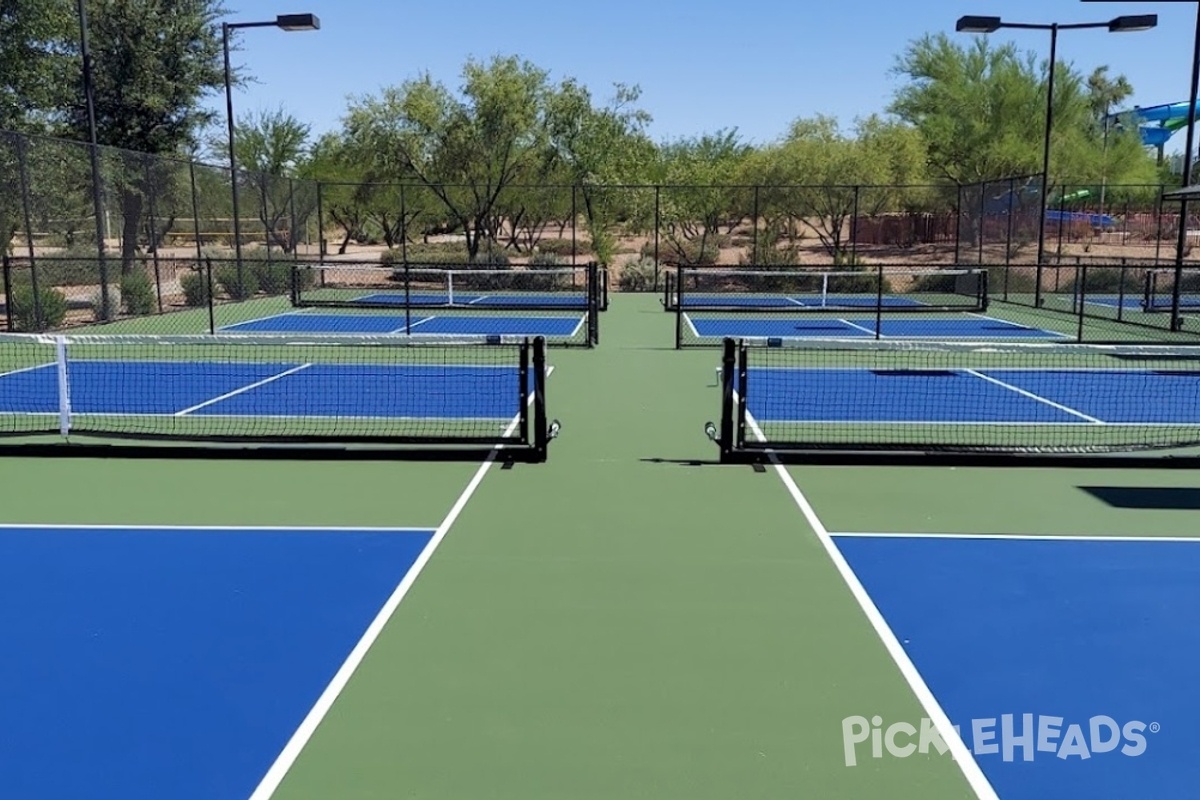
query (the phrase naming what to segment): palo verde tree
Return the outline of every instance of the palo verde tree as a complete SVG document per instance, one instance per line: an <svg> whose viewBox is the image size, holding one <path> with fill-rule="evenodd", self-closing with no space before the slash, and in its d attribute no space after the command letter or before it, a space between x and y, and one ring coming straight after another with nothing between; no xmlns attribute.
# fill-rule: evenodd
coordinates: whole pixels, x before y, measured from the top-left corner
<svg viewBox="0 0 1200 800"><path fill-rule="evenodd" d="M1022 54L1012 44L993 46L985 36L961 45L942 34L923 37L911 43L898 59L894 71L907 81L897 92L889 110L919 130L928 146L930 168L936 177L962 184L1041 172L1048 64L1040 63L1033 54ZM1054 89L1051 173L1052 183L1089 181L1105 170L1111 180L1136 182L1145 178L1152 161L1133 137L1109 136L1107 143L1097 122L1097 109L1124 92L1128 82L1118 77L1111 85L1106 77L1090 89L1082 75L1068 64L1058 64Z"/></svg>
<svg viewBox="0 0 1200 800"><path fill-rule="evenodd" d="M487 62L469 61L463 69L461 89L456 92L427 74L376 95L353 100L345 120L345 136L361 153L370 154L372 174L379 180L399 182L413 181L441 203L453 226L463 230L469 256L475 260L484 244L495 244L495 210L503 192L525 176L536 173L545 160L548 140L547 103L554 90L545 71L516 57L497 57Z"/></svg>

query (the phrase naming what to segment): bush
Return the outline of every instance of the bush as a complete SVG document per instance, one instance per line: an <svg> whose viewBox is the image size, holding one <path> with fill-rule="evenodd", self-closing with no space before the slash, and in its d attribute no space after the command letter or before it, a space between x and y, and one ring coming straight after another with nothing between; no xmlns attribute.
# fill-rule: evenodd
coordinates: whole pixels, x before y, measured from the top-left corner
<svg viewBox="0 0 1200 800"><path fill-rule="evenodd" d="M638 292L653 291L655 287L655 278L657 270L657 266L653 259L642 258L626 264L622 267L617 287L623 292Z"/></svg>
<svg viewBox="0 0 1200 800"><path fill-rule="evenodd" d="M589 242L577 240L574 245L570 239L549 238L540 240L537 244L537 250L541 253L553 254L560 256L569 256L573 254L585 255L591 252L591 246Z"/></svg>
<svg viewBox="0 0 1200 800"><path fill-rule="evenodd" d="M535 254L529 259L528 266L531 268L555 268L563 266L563 262L556 254L544 252L540 252Z"/></svg>
<svg viewBox="0 0 1200 800"><path fill-rule="evenodd" d="M498 251L490 251L486 252L480 252L469 262L473 267L486 269L507 268L510 264L509 258L505 253Z"/></svg>
<svg viewBox="0 0 1200 800"><path fill-rule="evenodd" d="M91 296L90 303L95 320L101 322L114 320L119 316L122 296L120 289L114 286L110 286L107 295L107 305L106 307L104 293L98 290Z"/></svg>
<svg viewBox="0 0 1200 800"><path fill-rule="evenodd" d="M99 284L99 258L95 246L75 246L59 254L39 256L36 261L36 267L38 274L38 283L40 287L84 286ZM114 259L108 258L107 265L110 276L115 269Z"/></svg>
<svg viewBox="0 0 1200 800"><path fill-rule="evenodd" d="M180 278L180 282L186 305L190 307L200 307L207 306L209 302L209 287L205 273L194 271L185 274Z"/></svg>
<svg viewBox="0 0 1200 800"><path fill-rule="evenodd" d="M688 266L715 266L719 260L722 243L728 240L725 236L712 236L704 239L667 241L660 242L660 255L663 261ZM653 258L654 250L653 242L647 242L642 249L641 256Z"/></svg>
<svg viewBox="0 0 1200 800"><path fill-rule="evenodd" d="M292 270L291 265L287 263L271 263L263 261L246 264L246 268L252 272L257 289L268 295L281 295L288 294L291 288Z"/></svg>
<svg viewBox="0 0 1200 800"><path fill-rule="evenodd" d="M31 285L13 286L9 302L12 318L17 331L24 332L43 332L60 327L66 318L67 310L67 299L62 292L54 288L39 288L36 296Z"/></svg>
<svg viewBox="0 0 1200 800"><path fill-rule="evenodd" d="M119 294L126 313L133 316L144 316L154 313L156 305L156 294L154 286L147 276L140 272L133 272L122 277Z"/></svg>
<svg viewBox="0 0 1200 800"><path fill-rule="evenodd" d="M253 297L257 290L254 271L250 265L244 266L239 280L238 268L235 264L219 268L214 277L215 282L232 301L242 301Z"/></svg>

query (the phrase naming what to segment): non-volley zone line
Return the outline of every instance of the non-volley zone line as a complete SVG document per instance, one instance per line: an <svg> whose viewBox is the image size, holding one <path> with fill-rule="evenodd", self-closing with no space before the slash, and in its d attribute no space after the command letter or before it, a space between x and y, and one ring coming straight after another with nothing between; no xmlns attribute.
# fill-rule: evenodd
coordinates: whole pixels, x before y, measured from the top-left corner
<svg viewBox="0 0 1200 800"><path fill-rule="evenodd" d="M1191 666L1200 655L1200 631L1185 610L1200 604L1200 587L1193 578L1200 566L1200 538L1178 537L833 533L829 534L945 710L975 760L1001 797L1186 797L1200 780L1200 764L1193 756L1200 739L1192 723L1200 709ZM889 747L877 756L872 752L870 721L843 737L848 764L912 755ZM919 721L884 719L874 726L886 742L888 732Z"/></svg>
<svg viewBox="0 0 1200 800"><path fill-rule="evenodd" d="M485 335L544 337L548 339L562 339L577 336L587 316L453 316L437 315L413 316L411 321L402 314L347 314L291 312L220 327L221 333L310 333L364 335L415 334L432 336Z"/></svg>
<svg viewBox="0 0 1200 800"><path fill-rule="evenodd" d="M972 314L960 319L886 318L881 321L871 318L748 317L738 316L718 317L684 314L686 321L695 336L701 338L851 339L858 338L874 338L878 327L880 337L890 339L966 340L970 341L996 339L1011 340L1061 340L1071 338L1068 334L1025 326L1007 320Z"/></svg>
<svg viewBox="0 0 1200 800"><path fill-rule="evenodd" d="M758 420L775 424L798 423L860 424L1087 425L1200 425L1200 373L1181 371L1078 369L1009 369L879 370L852 368L799 367L795 368L750 368L748 375L747 408Z"/></svg>

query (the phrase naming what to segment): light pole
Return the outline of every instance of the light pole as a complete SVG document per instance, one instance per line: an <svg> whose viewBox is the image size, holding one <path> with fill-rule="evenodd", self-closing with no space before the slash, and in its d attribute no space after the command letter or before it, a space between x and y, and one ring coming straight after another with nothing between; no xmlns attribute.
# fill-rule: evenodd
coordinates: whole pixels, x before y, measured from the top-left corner
<svg viewBox="0 0 1200 800"><path fill-rule="evenodd" d="M77 5L80 27L80 43L86 113L88 128L93 202L97 242L98 272L101 300L100 319L107 322L111 314L107 271L103 195L102 177L99 165L98 138L94 97L93 70L91 61L85 0L78 0Z"/></svg>
<svg viewBox="0 0 1200 800"><path fill-rule="evenodd" d="M1042 166L1042 190L1040 194L1040 209L1037 260L1037 277L1034 306L1042 306L1042 272L1045 258L1045 229L1048 206L1050 150L1053 119L1053 96L1057 54L1057 39L1060 30L1073 30L1106 28L1111 32L1133 32L1149 30L1157 26L1157 15L1131 15L1117 17L1107 22L1058 24L1008 23L995 16L963 16L957 22L955 31L971 33L992 33L1001 29L1050 30L1051 38L1048 71Z"/></svg>
<svg viewBox="0 0 1200 800"><path fill-rule="evenodd" d="M320 21L314 14L288 14L277 16L275 20L269 21L233 23L222 23L222 29L224 60L224 85L226 97L228 137L228 154L230 163L233 211L233 231L239 288L244 284L236 155L235 150L235 124L233 108L230 50L230 35L233 30L251 28L276 27L288 32L320 30Z"/></svg>
<svg viewBox="0 0 1200 800"><path fill-rule="evenodd" d="M1200 90L1200 2L1198 2L1190 90L1188 102L1192 104L1188 116L1182 178L1182 189L1188 189L1191 182L1195 143L1196 97ZM1179 227L1176 252L1174 282L1170 326L1171 330L1176 332L1182 329L1181 300L1184 258L1187 247L1187 226L1188 204L1187 196L1185 194L1180 205Z"/></svg>

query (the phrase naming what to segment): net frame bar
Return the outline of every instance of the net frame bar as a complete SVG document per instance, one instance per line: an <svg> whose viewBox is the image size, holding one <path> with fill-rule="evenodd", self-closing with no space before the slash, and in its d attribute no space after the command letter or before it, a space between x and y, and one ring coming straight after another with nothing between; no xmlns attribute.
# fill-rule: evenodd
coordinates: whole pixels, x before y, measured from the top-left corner
<svg viewBox="0 0 1200 800"><path fill-rule="evenodd" d="M413 315L440 310L485 316L505 312L552 312L562 315L582 314L586 333L583 342L555 339L546 342L550 346L595 348L600 342L600 312L608 307L608 271L593 261L585 265L567 266L543 270L477 269L467 265L448 265L436 267L416 266L406 263L397 267L329 262L298 262L292 266L290 299L293 307L385 311L405 315L406 336L421 337L421 332L411 333ZM579 292L516 291L515 295L524 299L507 302L491 300L485 304L453 302L454 275L484 278L501 276L514 279L582 274L586 277ZM304 293L302 275L305 271L316 272L339 269L376 272L390 276L403 275L399 285L390 286L388 292L395 300L377 302L337 299L314 299ZM414 302L413 294L434 291L422 286L413 277L444 275L448 304ZM565 305L549 301L542 303L529 300L539 295L569 297L576 295L581 299L580 305ZM474 289L469 294L479 294L485 290ZM370 286L362 289L369 296ZM499 289L500 296L507 290Z"/></svg>
<svg viewBox="0 0 1200 800"><path fill-rule="evenodd" d="M778 339L755 343L726 337L722 343L722 356L717 378L721 393L721 413L719 425L708 424L709 438L718 446L721 464L806 463L881 463L895 459L893 463L979 463L1003 467L1028 462L1095 467L1116 466L1200 468L1200 455L1144 454L1193 447L1200 445L1200 423L1185 424L1197 430L1196 440L1166 445L1142 445L1132 442L1113 445L1043 446L980 444L845 442L806 442L769 439L749 413L751 353L768 349L793 349L813 352L847 350L859 352L918 351L956 353L975 351L980 353L1013 352L1056 354L1074 351L1094 355L1142 355L1147 358L1200 360L1200 353L1185 356L1186 348L1158 345L1081 345L1053 343L997 345L993 342L970 343L825 341L796 343ZM1137 423L1125 427L1140 427Z"/></svg>
<svg viewBox="0 0 1200 800"><path fill-rule="evenodd" d="M1148 313L1171 313L1173 309L1173 297L1175 286L1175 268L1159 268L1147 270L1145 277L1142 309ZM1181 308L1200 310L1200 269L1183 269L1182 278L1191 278L1197 285L1197 289L1187 290L1181 289ZM1194 301L1184 302L1189 294L1197 297ZM1164 298L1166 302L1156 302L1156 298Z"/></svg>
<svg viewBox="0 0 1200 800"><path fill-rule="evenodd" d="M20 343L53 348L57 406L55 412L60 442L50 447L70 447L77 438L154 443L174 443L200 449L211 445L270 446L298 446L293 452L305 452L303 448L321 449L376 446L395 456L477 458L495 453L505 462L542 463L547 460L549 442L553 437L546 404L546 379L549 373L544 338L484 336L435 341L386 336L236 335L151 335L42 334L0 333L0 347ZM93 420L105 415L81 412L77 415L89 418L89 425L83 431L75 428L70 364L85 363L91 359L71 360L72 345L107 347L118 353L121 347L162 347L213 348L214 355L229 347L378 347L382 351L469 353L475 348L506 349L516 356L511 366L517 370L517 413L501 435L394 434L256 433L238 434L112 430L97 430ZM45 443L33 441L49 432L0 430L0 440L31 439L27 449L39 449ZM165 448L155 446L149 452L166 454ZM15 446L18 455L24 446ZM379 366L392 366L384 360ZM413 391L424 391L419 384ZM130 359L133 364L145 359ZM229 362L213 361L218 366ZM172 416L165 413L148 416Z"/></svg>
<svg viewBox="0 0 1200 800"><path fill-rule="evenodd" d="M734 313L813 313L837 311L852 308L858 311L874 311L881 307L885 313L944 312L960 311L981 313L987 311L989 296L987 270L974 267L945 270L888 267L882 264L874 271L786 269L788 270L738 269L678 266L674 272L666 272L661 303L665 311L675 313L716 311ZM767 302L765 298L811 297L807 292L771 290L738 292L722 292L710 291L691 294L686 287L685 278L689 275L711 277L790 279L821 279L821 290L815 295L822 301L818 304L808 305ZM950 278L974 278L968 291L958 289L958 280L953 291L900 292L884 291L885 279L897 276ZM903 305L887 305L882 301L889 296L919 295L923 293L961 296L965 299L963 303L950 303ZM876 303L847 306L828 303L829 298L848 294L875 297ZM868 291L852 292L830 288L830 282L839 280L871 281ZM761 295L765 301L760 304L746 301ZM720 297L739 298L721 302Z"/></svg>

